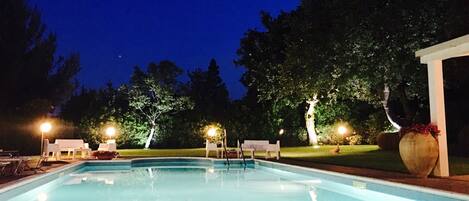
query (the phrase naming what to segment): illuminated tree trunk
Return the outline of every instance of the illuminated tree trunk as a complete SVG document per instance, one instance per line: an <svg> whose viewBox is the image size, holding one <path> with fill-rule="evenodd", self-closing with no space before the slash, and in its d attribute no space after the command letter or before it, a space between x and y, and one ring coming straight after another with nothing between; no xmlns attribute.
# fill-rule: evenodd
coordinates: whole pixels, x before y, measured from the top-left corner
<svg viewBox="0 0 469 201"><path fill-rule="evenodd" d="M382 103L386 116L388 120L391 124L395 130L399 131L401 127L400 125L393 120L391 116L392 116L391 112L388 105L389 100L389 96L390 92L389 87L385 84L383 92L383 99Z"/></svg>
<svg viewBox="0 0 469 201"><path fill-rule="evenodd" d="M145 145L145 149L149 149L149 148L151 141L153 138L155 130L155 125L152 125L152 127L150 131L150 133L146 141Z"/></svg>
<svg viewBox="0 0 469 201"><path fill-rule="evenodd" d="M314 116L315 106L317 105L318 101L317 96L315 95L312 100L308 100L307 103L309 104L308 109L305 114L306 128L307 128L309 143L311 145L318 145L317 132L316 134L315 125L315 120Z"/></svg>

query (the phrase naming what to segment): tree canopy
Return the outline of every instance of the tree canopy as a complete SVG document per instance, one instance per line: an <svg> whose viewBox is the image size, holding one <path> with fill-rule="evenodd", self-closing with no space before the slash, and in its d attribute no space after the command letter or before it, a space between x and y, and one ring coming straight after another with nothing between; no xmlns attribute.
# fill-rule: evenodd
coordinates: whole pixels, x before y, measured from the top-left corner
<svg viewBox="0 0 469 201"><path fill-rule="evenodd" d="M1 69L0 78L0 111L4 113L22 110L29 114L43 115L62 103L68 98L76 87L76 83L74 79L80 68L79 58L78 54L73 54L67 57L60 56L56 57L56 35L47 31L46 26L42 23L40 14L37 9L29 7L26 1L22 0L8 0L0 2L0 65Z"/></svg>

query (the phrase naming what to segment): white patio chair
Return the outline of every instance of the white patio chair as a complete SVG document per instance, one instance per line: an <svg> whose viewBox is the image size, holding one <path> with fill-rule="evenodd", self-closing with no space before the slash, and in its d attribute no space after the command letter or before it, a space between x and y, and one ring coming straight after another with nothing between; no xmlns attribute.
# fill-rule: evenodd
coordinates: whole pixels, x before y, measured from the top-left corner
<svg viewBox="0 0 469 201"><path fill-rule="evenodd" d="M60 148L58 144L51 144L48 139L44 139L43 146L43 151L42 156L45 162L46 161L49 159L51 152L52 154L52 156L50 156L55 158L55 160L60 160L61 152L60 153Z"/></svg>
<svg viewBox="0 0 469 201"><path fill-rule="evenodd" d="M206 140L206 157L208 157L210 152L213 151L217 152L216 153L217 158L221 157L220 156L220 152L221 154L222 159L223 157L223 151L222 146L223 148L223 142L221 142L221 147L218 147L218 144L220 143L212 143L208 141L210 140Z"/></svg>

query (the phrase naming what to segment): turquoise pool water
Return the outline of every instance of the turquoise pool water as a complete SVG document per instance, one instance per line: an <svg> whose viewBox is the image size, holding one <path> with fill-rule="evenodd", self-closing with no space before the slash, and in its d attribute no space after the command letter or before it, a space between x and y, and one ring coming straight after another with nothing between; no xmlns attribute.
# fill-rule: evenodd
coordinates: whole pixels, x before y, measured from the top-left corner
<svg viewBox="0 0 469 201"><path fill-rule="evenodd" d="M329 175L318 172L309 174L303 170L295 171L294 167L291 172L284 169L292 167L275 168L260 164L247 168L227 168L208 164L194 165L194 163L160 163L156 164L150 162L132 166L107 165L83 165L75 170L60 174L55 178L33 188L24 190L4 201L143 201L307 201L376 200L380 201L419 200L463 200L464 198L452 198L425 192L418 192L411 189L402 189L360 180L353 180L334 175Z"/></svg>

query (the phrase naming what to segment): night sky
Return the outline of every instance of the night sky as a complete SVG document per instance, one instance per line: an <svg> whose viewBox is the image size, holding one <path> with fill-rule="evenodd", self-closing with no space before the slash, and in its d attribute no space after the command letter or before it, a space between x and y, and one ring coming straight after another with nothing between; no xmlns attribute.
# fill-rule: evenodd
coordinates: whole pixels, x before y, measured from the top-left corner
<svg viewBox="0 0 469 201"><path fill-rule="evenodd" d="M282 11L288 11L294 9L299 4L299 0L163 0L123 0L103 1L81 0L71 1L30 0L31 4L36 6L42 13L42 18L49 31L55 32L58 37L58 54L66 55L72 52L79 52L81 56L81 63L82 69L78 76L80 83L87 87L97 88L104 86L105 82L112 81L115 85L127 82L135 65L145 67L149 62L167 59L174 61L177 65L187 70L198 68L206 69L211 58L215 58L220 66L222 76L230 92L230 96L235 99L242 97L245 91L244 87L239 81L243 68L235 67L233 63L240 40L245 32L250 28L261 28L259 12L263 10L275 15Z"/></svg>

